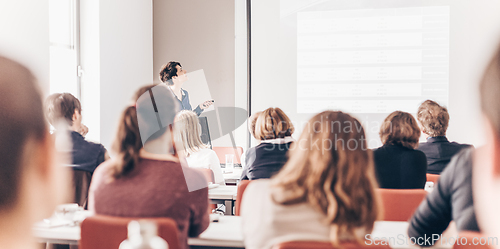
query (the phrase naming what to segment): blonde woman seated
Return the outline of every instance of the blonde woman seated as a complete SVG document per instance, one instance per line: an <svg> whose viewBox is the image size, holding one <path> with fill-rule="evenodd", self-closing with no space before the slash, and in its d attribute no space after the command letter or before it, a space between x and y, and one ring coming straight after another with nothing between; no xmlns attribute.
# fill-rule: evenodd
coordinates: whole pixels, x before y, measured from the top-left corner
<svg viewBox="0 0 500 249"><path fill-rule="evenodd" d="M183 110L176 115L175 122L175 131L176 145L180 155L186 158L189 167L194 168L200 168L211 169L214 174L215 182L216 184L225 185L223 174L218 157L214 151L210 149L208 145L204 144L201 140L201 126L197 115L193 111Z"/></svg>
<svg viewBox="0 0 500 249"><path fill-rule="evenodd" d="M372 154L367 148L365 133L359 121L347 114L340 112L327 111L316 115L309 121L297 142L293 144L290 150L290 158L281 171L271 179L253 181L248 187L243 198L241 207L242 225L246 249L265 249L282 242L293 241L325 241L335 243L346 241L364 241L364 236L371 232L378 213L377 201L374 191L376 184L373 168ZM348 129L347 126L354 127L361 127L361 129Z"/></svg>
<svg viewBox="0 0 500 249"><path fill-rule="evenodd" d="M247 150L245 158L245 166L242 173L241 180L252 180L269 178L276 174L283 166L287 160L287 153L293 141L292 135L294 131L294 127L289 118L280 108L268 108L259 114L256 121L255 130L255 138L259 140L260 144Z"/></svg>

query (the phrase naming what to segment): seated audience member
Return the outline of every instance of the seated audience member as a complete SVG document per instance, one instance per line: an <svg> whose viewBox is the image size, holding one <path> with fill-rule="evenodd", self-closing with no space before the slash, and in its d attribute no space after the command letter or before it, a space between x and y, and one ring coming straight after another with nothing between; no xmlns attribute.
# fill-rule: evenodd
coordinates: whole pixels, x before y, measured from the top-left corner
<svg viewBox="0 0 500 249"><path fill-rule="evenodd" d="M136 104L126 107L121 116L117 133L113 146L113 151L118 156L106 161L96 169L92 181L89 198L89 209L97 214L126 217L168 217L176 221L179 229L179 239L183 248L188 248L187 241L187 236L197 236L209 226L208 210L208 190L206 186L206 181L202 173L181 165L175 149L168 124L172 124L178 109L178 105L172 94L165 88L161 97L155 93L154 103L161 114L162 129L160 130L156 119L152 122L145 122L146 115L152 113L150 93L155 92L157 87L166 87L161 84L156 86L148 86L140 88L135 95ZM204 182L205 188L189 192L189 181ZM141 134L151 134L143 146ZM139 128L138 119L142 122Z"/></svg>
<svg viewBox="0 0 500 249"><path fill-rule="evenodd" d="M56 93L49 96L46 101L47 113L46 111L47 118L52 125L55 126L55 120L63 120L67 122L68 128L71 132L71 136L73 145L72 154L72 163L75 169L93 172L97 166L109 157L103 145L87 141L84 136L88 133L88 128L82 124L81 105L79 100L70 93Z"/></svg>
<svg viewBox="0 0 500 249"><path fill-rule="evenodd" d="M448 127L449 115L446 108L431 100L427 100L422 103L418 109L417 118L422 128L422 132L427 139L427 143L420 143L418 149L419 150L425 153L427 160L428 167L427 168L427 173L436 174L440 174L449 162L453 156L463 149L472 146L467 144L461 144L454 142L449 142L446 136L446 131Z"/></svg>
<svg viewBox="0 0 500 249"><path fill-rule="evenodd" d="M500 234L500 200L499 196L500 190L500 95L500 49L498 49L485 71L479 86L480 98L480 103L483 116L483 128L486 140L485 146L478 149L474 155L473 178L473 188L474 204L481 232L486 236L494 238L498 242L489 245L494 248L500 248L498 241L498 237Z"/></svg>
<svg viewBox="0 0 500 249"><path fill-rule="evenodd" d="M380 129L380 137L384 146L374 149L375 172L380 188L399 189L411 189L424 188L426 181L427 164L425 154L420 151L415 149L418 145L420 134L420 130L415 119L411 114L405 112L397 111L390 114L383 122Z"/></svg>
<svg viewBox="0 0 500 249"><path fill-rule="evenodd" d="M0 56L0 156L1 160L0 167L0 248L38 248L36 241L32 236L32 227L34 223L50 216L54 212L56 205L65 201L68 175L57 164L57 157L44 115L42 99L38 85L34 76L27 68L7 58Z"/></svg>
<svg viewBox="0 0 500 249"><path fill-rule="evenodd" d="M81 105L79 100L69 93L56 93L49 96L46 101L46 114L47 118L52 125L56 127L56 120L62 120L66 122L68 128L71 132L72 150L71 149L73 176L74 202L86 208L87 207L88 191L93 172L105 160L109 157L103 145L87 141L84 136L88 133L88 128L82 124Z"/></svg>
<svg viewBox="0 0 500 249"><path fill-rule="evenodd" d="M218 184L225 185L223 174L217 154L201 141L201 126L197 114L192 111L184 110L175 115L175 139L178 151L181 156L185 157L189 167L194 168L203 168L212 170L215 179L214 183Z"/></svg>
<svg viewBox="0 0 500 249"><path fill-rule="evenodd" d="M250 133L257 141L258 142L260 142L256 136L255 133L255 128L258 116L259 116L261 112L260 111L253 114L247 119L248 129ZM245 161L246 159L246 155L248 151L242 154L241 161L242 167L245 167L246 165Z"/></svg>
<svg viewBox="0 0 500 249"><path fill-rule="evenodd" d="M446 229L452 220L455 222L458 231L479 231L473 206L472 189L472 160L473 148L463 150L453 157L449 165L445 168L440 177L438 183L433 190L420 205L411 218L407 234L411 237L431 237L435 234L442 234ZM426 245L432 245L432 239L430 244ZM419 241L425 241L424 239Z"/></svg>
<svg viewBox="0 0 500 249"><path fill-rule="evenodd" d="M279 108L269 108L259 114L256 122L255 131L255 136L261 143L255 147L248 149L245 159L245 166L242 173L241 180L254 180L264 178L270 178L280 170L287 160L287 153L293 140L291 136L294 132L294 128L288 116Z"/></svg>
<svg viewBox="0 0 500 249"><path fill-rule="evenodd" d="M372 153L367 148L365 133L359 121L347 114L341 112L325 111L314 116L307 124L300 137L290 150L290 158L281 171L273 178L254 181L246 189L241 208L242 224L245 245L246 249L267 249L279 243L290 241L329 241L335 244L346 241L364 241L365 234L370 234L378 214L378 202L375 195L376 181L374 175ZM349 125L362 128L348 130Z"/></svg>

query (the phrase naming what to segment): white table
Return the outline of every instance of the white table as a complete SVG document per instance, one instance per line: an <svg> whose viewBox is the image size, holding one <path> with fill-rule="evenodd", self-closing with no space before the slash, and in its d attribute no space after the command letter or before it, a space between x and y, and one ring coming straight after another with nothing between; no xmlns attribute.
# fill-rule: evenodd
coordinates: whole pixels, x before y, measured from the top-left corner
<svg viewBox="0 0 500 249"><path fill-rule="evenodd" d="M218 186L218 187L210 189L209 190L209 199L210 199L212 203L220 204L224 204L226 208L226 212L225 212L227 215L232 214L234 214L233 209L235 199L236 201L237 191L237 186Z"/></svg>
<svg viewBox="0 0 500 249"><path fill-rule="evenodd" d="M210 226L197 238L188 238L188 244L190 245L199 247L208 246L218 247L239 248L244 248L240 217L236 216L221 216L218 222L211 222ZM48 228L50 227L45 226L43 222L40 222L35 224L32 230L34 235L39 243L71 244L78 244L80 237L80 226L67 226Z"/></svg>
<svg viewBox="0 0 500 249"><path fill-rule="evenodd" d="M208 228L198 238L188 238L188 244L195 247L214 247L243 248L244 246L241 225L241 217L237 216L221 216L218 222L212 222ZM406 233L408 226L407 222L376 221L371 237L374 238L384 239L389 242L394 241L390 246L396 249L413 248L415 247L406 242L403 238L407 237ZM34 235L40 242L45 243L47 242L56 243L77 244L80 239L80 229L78 226L72 227L61 227L53 228L39 227L35 226L33 229ZM449 237L456 237L457 233L452 229L448 229L443 235ZM442 245L439 243L432 248L450 249L453 246L449 244Z"/></svg>
<svg viewBox="0 0 500 249"><path fill-rule="evenodd" d="M204 246L221 247L240 248L244 248L243 237L241 226L241 218L238 216L221 216L218 222L212 222L208 228L197 238L188 238L188 244L191 246Z"/></svg>

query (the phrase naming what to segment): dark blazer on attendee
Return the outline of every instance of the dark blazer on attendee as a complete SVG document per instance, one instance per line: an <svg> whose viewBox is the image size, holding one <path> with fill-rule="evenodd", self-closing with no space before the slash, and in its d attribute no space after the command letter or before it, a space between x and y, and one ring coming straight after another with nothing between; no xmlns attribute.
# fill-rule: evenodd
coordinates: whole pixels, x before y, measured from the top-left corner
<svg viewBox="0 0 500 249"><path fill-rule="evenodd" d="M426 143L420 143L418 150L424 152L427 158L427 162L428 166L427 169L427 173L436 174L440 174L448 164L453 156L463 149L465 148L472 147L471 145L467 144L461 144L454 142L449 142L445 136L440 136L436 137L429 137Z"/></svg>
<svg viewBox="0 0 500 249"><path fill-rule="evenodd" d="M271 177L279 171L287 161L287 153L290 147L291 142L279 144L277 143L269 143L263 142L255 147L249 149L246 154L245 161L246 163L242 173L241 180L247 180L266 179Z"/></svg>
<svg viewBox="0 0 500 249"><path fill-rule="evenodd" d="M375 172L380 188L399 189L422 189L425 187L426 179L427 164L425 154L421 151L412 149L398 145L385 145L374 150Z"/></svg>
<svg viewBox="0 0 500 249"><path fill-rule="evenodd" d="M445 168L433 190L420 205L415 212L410 220L410 224L408 230L408 235L415 238L422 237L431 237L435 234L441 234L449 225L450 221L454 220L458 231L479 231L473 204L472 189L472 162L473 150L471 146L470 149L465 149L458 153L451 161L449 165Z"/></svg>

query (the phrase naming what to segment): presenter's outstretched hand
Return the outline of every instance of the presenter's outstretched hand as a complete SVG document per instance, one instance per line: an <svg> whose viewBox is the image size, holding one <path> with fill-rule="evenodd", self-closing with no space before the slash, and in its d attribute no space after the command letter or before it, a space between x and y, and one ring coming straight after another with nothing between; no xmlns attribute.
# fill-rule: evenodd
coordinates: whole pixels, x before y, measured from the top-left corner
<svg viewBox="0 0 500 249"><path fill-rule="evenodd" d="M208 100L199 105L202 110L206 109L212 105L214 101L215 100Z"/></svg>

